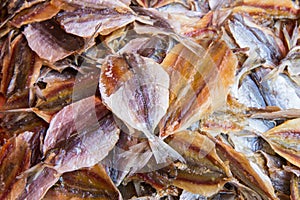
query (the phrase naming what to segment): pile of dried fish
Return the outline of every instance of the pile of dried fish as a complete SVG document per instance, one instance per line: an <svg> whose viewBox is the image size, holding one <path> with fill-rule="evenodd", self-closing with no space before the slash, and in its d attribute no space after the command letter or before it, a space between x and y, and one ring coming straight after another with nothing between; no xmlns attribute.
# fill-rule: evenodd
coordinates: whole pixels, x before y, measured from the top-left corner
<svg viewBox="0 0 300 200"><path fill-rule="evenodd" d="M117 0L33 0L27 1L5 0L0 3L0 162L0 199L178 199L182 200L205 199L258 199L300 199L300 29L299 25L300 10L298 1L284 0L279 1L269 0Z"/></svg>

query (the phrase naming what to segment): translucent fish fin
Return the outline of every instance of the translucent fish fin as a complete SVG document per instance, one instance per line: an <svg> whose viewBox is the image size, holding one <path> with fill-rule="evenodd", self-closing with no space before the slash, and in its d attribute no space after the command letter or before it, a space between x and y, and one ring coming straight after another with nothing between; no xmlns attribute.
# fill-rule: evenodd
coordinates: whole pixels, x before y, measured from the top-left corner
<svg viewBox="0 0 300 200"><path fill-rule="evenodd" d="M172 161L178 160L185 163L185 160L180 154L167 144L161 139L155 136L156 137L151 140L149 140L149 143L152 151L156 160L157 164L160 164Z"/></svg>

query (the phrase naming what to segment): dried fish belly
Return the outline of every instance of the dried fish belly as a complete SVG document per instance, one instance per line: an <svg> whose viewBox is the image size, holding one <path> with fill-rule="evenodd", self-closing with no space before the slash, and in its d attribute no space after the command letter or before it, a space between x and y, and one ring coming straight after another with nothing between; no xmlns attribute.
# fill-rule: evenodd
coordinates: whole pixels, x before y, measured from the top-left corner
<svg viewBox="0 0 300 200"><path fill-rule="evenodd" d="M164 199L193 200L240 199L251 200L300 199L300 47L300 2L289 0L276 1L266 0L207 0L203 1L191 0L103 0L99 1L87 0L38 0L24 1L4 0L0 5L0 199L100 199Z"/></svg>

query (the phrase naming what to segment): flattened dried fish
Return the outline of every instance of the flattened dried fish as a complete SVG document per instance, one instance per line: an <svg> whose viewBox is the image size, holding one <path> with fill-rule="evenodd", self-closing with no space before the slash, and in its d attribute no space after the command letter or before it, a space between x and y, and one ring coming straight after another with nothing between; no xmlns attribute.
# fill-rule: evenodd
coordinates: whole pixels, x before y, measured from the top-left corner
<svg viewBox="0 0 300 200"><path fill-rule="evenodd" d="M1 28L5 25L7 25L7 22L15 16L15 14L21 11L30 7L43 1L45 0L38 0L22 1L14 0L12 1L5 1L1 2L1 23L0 28ZM2 17L3 14L3 19Z"/></svg>
<svg viewBox="0 0 300 200"><path fill-rule="evenodd" d="M42 2L22 11L15 16L10 22L13 26L20 28L23 25L35 22L39 22L42 21L47 20L55 16L60 10L61 9L48 2Z"/></svg>
<svg viewBox="0 0 300 200"><path fill-rule="evenodd" d="M45 132L47 128L47 123L32 112L24 111L20 110L19 112L9 113L1 113L0 120L0 136L1 134L0 143L1 145L5 143L5 141L14 136L22 133L28 131L32 132L36 134Z"/></svg>
<svg viewBox="0 0 300 200"><path fill-rule="evenodd" d="M233 82L237 61L235 56L223 41L219 41L212 44L207 51L203 50L197 54L195 54L180 44L174 47L172 51L167 55L162 64L169 75L171 83L170 88L170 105L167 113L161 121L160 126L161 135L164 136L172 133L177 130L183 130L189 127L193 123L201 119L204 115L216 110L223 106L226 101L227 95L229 91L229 87Z"/></svg>
<svg viewBox="0 0 300 200"><path fill-rule="evenodd" d="M172 182L174 185L185 190L196 194L200 194L207 197L211 196L221 190L225 184L231 180L231 173L228 166L222 161L216 153L215 144L207 137L197 132L183 131L174 134L167 140L171 140L168 144L183 155L187 162L187 165L185 169L178 169L177 175Z"/></svg>
<svg viewBox="0 0 300 200"><path fill-rule="evenodd" d="M75 82L74 78L71 78L71 79L63 81L57 82L51 84L47 84L47 87L43 90L41 92L41 98L38 99L35 106L33 111L47 122L49 122L52 116L64 107L72 102L72 94Z"/></svg>
<svg viewBox="0 0 300 200"><path fill-rule="evenodd" d="M174 2L179 3L185 4L186 2L182 0L151 0L153 1L147 0L136 0L136 1L139 5L144 7L147 8L157 8L162 7L166 5L174 3Z"/></svg>
<svg viewBox="0 0 300 200"><path fill-rule="evenodd" d="M82 199L92 199L96 200L113 199L117 200L118 199L122 199L118 190L113 183L102 165L99 164L89 168L84 168L77 171L71 172L66 173L62 175L57 184L54 185L47 193L43 199L47 200L60 199L60 200L75 199L79 200Z"/></svg>
<svg viewBox="0 0 300 200"><path fill-rule="evenodd" d="M153 187L158 190L159 194L164 194L164 191L169 191L169 194L175 191L173 186L175 186L189 192L202 195L206 197L210 197L220 191L225 184L231 180L231 174L227 165L220 159L216 153L214 143L209 138L204 135L201 135L199 132L183 131L174 134L167 139L169 145L182 154L186 161L186 164L178 162L171 165L155 171L147 173L138 173L136 176L148 183Z"/></svg>
<svg viewBox="0 0 300 200"><path fill-rule="evenodd" d="M232 172L235 176L245 184L261 195L265 199L278 199L274 191L271 181L268 176L263 173L259 167L250 161L249 161L247 157L240 153L234 150L233 148L219 140L216 140L216 146L217 152L220 157L224 162L228 161Z"/></svg>
<svg viewBox="0 0 300 200"><path fill-rule="evenodd" d="M300 178L295 175L294 174L291 180L291 184L290 186L291 192L290 199L292 200L296 200L300 198Z"/></svg>
<svg viewBox="0 0 300 200"><path fill-rule="evenodd" d="M38 200L43 198L43 197L46 193L59 179L60 174L55 170L52 168L46 167L40 166L42 165L38 165L33 169L31 169L25 174L21 176L21 180L27 180L26 183L25 187L23 187L23 189L15 199L20 200L27 199Z"/></svg>
<svg viewBox="0 0 300 200"><path fill-rule="evenodd" d="M160 30L166 30L168 31L173 29L171 25L169 24L168 20L165 19L162 15L162 14L153 9L142 9L139 7L132 7L132 8L138 15L145 16L151 19L147 22L150 24L154 26L155 27L160 28Z"/></svg>
<svg viewBox="0 0 300 200"><path fill-rule="evenodd" d="M283 0L151 0L5 0L0 3L0 184L0 199L83 199L176 199L189 200L196 199L215 200L251 199L259 200L299 200L300 151L299 147L300 101L300 39L299 28L300 6L299 1Z"/></svg>
<svg viewBox="0 0 300 200"><path fill-rule="evenodd" d="M67 106L62 109L52 118L44 140L43 149L44 154L49 150L55 147L58 143L68 139L70 137L77 132L84 131L85 128L90 127L96 126L98 124L98 120L104 117L110 113L105 107L99 99L94 97L89 97L78 102L74 103L69 106Z"/></svg>
<svg viewBox="0 0 300 200"><path fill-rule="evenodd" d="M30 162L31 152L29 146L29 141L33 134L34 133L26 132L16 137L10 139L1 147L0 152L0 176L1 184L0 195L0 199L15 199L21 192L25 188L26 182L20 178L18 181L17 177L19 175L30 167Z"/></svg>
<svg viewBox="0 0 300 200"><path fill-rule="evenodd" d="M62 29L61 29L59 24L55 20L51 19L46 21L30 24L24 29L23 33L25 36L31 49L37 53L40 57L49 61L53 63L54 62L62 59L84 47L84 39L67 33Z"/></svg>
<svg viewBox="0 0 300 200"><path fill-rule="evenodd" d="M300 167L300 150L299 139L300 141L299 130L300 118L295 119L287 121L284 123L264 133L263 132L263 136L266 140L271 146L274 150L277 153L290 162L298 167Z"/></svg>
<svg viewBox="0 0 300 200"><path fill-rule="evenodd" d="M13 95L17 95L21 96L22 93L28 93L28 99L24 101L27 102L27 108L34 97L32 91L33 86L37 79L39 74L39 72L42 66L42 61L29 47L26 40L23 35L18 35L11 43L10 53L4 59L8 61L3 63L2 74L3 72L3 78L1 82L1 91L5 96L9 97Z"/></svg>
<svg viewBox="0 0 300 200"><path fill-rule="evenodd" d="M99 69L95 67L93 68L94 65L91 65L83 74L65 73L49 73L44 77L40 80L46 83L46 88L41 89L39 98L34 106L33 111L42 118L46 121L49 122L52 116L60 110L65 106L77 101L94 95L97 89L98 81L98 77L100 73Z"/></svg>
<svg viewBox="0 0 300 200"><path fill-rule="evenodd" d="M83 130L79 128L78 132L67 138L62 137L70 135L70 133L61 133L64 135L58 138L61 135L54 135L54 141L56 143L52 149L44 156L46 157L45 161L31 168L27 173L23 175L22 179L28 179L27 185L20 194L19 199L29 198L30 199L41 199L46 193L58 180L61 174L77 170L86 167L91 167L101 161L115 145L119 137L119 131L114 122L112 115L111 114L102 116L97 120L98 117L90 116L89 121L93 121L96 118L96 125L87 127ZM89 106L93 108L95 105L95 97L90 97L90 98L76 102L78 106ZM45 137L51 138L51 131L49 131ZM48 141L44 148L45 150L49 145L49 138ZM106 110L105 106L101 106L101 110ZM69 111L73 109L67 107L65 110ZM57 123L58 128L60 122L55 121L52 123ZM61 116L66 112L63 110ZM89 103L89 104L82 105L82 103ZM71 125L76 127L76 123ZM60 113L56 114L60 116ZM72 118L74 116L68 116ZM70 122L66 123L70 125ZM25 189L29 187L29 190ZM65 141L61 142L62 139Z"/></svg>
<svg viewBox="0 0 300 200"><path fill-rule="evenodd" d="M95 33L99 33L102 35L107 35L116 30L134 21L136 16L128 9L127 11L123 10L119 12L114 8L96 9L92 8L84 8L69 12L67 11L59 13L56 18L66 31L66 32L82 37L92 37Z"/></svg>
<svg viewBox="0 0 300 200"><path fill-rule="evenodd" d="M96 1L92 0L71 0L73 1L65 0L56 0L51 2L53 3L53 4L58 6L62 6L65 10L74 10L74 8L78 8L82 7L99 9L114 8L121 11L122 10L127 10L131 9L129 7L128 0L117 0L113 1L107 0Z"/></svg>
<svg viewBox="0 0 300 200"><path fill-rule="evenodd" d="M300 107L300 86L294 83L290 78L290 77L283 74L279 74L278 76L265 80L262 80L269 74L267 73L271 71L270 70L261 68L256 70L253 74L254 80L259 81L259 88L264 99L267 105L272 106L276 106L284 110L287 109L299 109Z"/></svg>
<svg viewBox="0 0 300 200"><path fill-rule="evenodd" d="M47 143L44 144L43 148L44 152L52 147L54 152L50 151L47 155L46 163L50 165L54 165L54 169L59 173L63 173L76 170L85 167L90 167L99 162L108 155L109 151L114 147L119 138L119 130L114 122L112 114L108 113L107 112L105 107L98 104L97 109L101 109L97 112L95 110L95 97L90 97L75 103L75 106L71 105L60 112L53 122L52 129L47 132L46 138ZM85 127L80 127L81 122L76 122L78 118L72 119L75 116L68 116L72 118L64 122L57 121L57 119L69 111L75 113L85 108L90 112L87 121L94 122L93 124ZM60 131L60 127L64 127L64 125L70 126L69 129ZM76 128L78 133L71 135ZM96 113L101 116L97 117ZM55 135L52 135L53 131Z"/></svg>
<svg viewBox="0 0 300 200"><path fill-rule="evenodd" d="M279 2L272 0L243 0L241 4L234 9L235 12L245 12L254 15L264 15L268 16L270 15L277 18L297 18L299 11L296 5L293 1L287 0L283 0Z"/></svg>
<svg viewBox="0 0 300 200"><path fill-rule="evenodd" d="M168 102L169 96L169 77L168 75L161 66L150 59L134 54L124 54L123 57L119 56L112 56L108 57L106 62L102 67L100 82L100 90L104 103L111 109L113 113L129 125L137 130L142 131L149 140L150 145L155 158L158 163L165 163L167 158L178 159L182 158L179 154L163 142L163 140L155 136L154 131L159 121L163 116L165 114L169 104Z"/></svg>
<svg viewBox="0 0 300 200"><path fill-rule="evenodd" d="M279 61L282 57L285 51L284 47L281 40L275 36L273 32L269 29L254 23L252 18L240 15L234 15L234 18L228 22L229 28L233 36L239 47L244 48L250 48L249 53L257 52L259 57L255 59L260 59L262 63L267 61L270 63L278 64Z"/></svg>

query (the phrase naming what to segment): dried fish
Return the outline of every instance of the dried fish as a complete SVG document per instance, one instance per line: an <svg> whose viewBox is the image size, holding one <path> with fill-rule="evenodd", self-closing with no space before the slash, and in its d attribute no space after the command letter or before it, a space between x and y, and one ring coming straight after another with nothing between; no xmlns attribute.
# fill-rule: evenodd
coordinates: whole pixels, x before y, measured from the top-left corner
<svg viewBox="0 0 300 200"><path fill-rule="evenodd" d="M1 23L0 28L8 24L6 23L11 19L19 12L43 1L44 0L32 0L30 1L5 1L1 2Z"/></svg>
<svg viewBox="0 0 300 200"><path fill-rule="evenodd" d="M34 112L46 121L49 122L52 116L60 110L65 106L77 101L94 95L97 88L98 82L97 82L100 72L98 68L93 68L93 64L92 66L84 71L83 74L75 73L61 73L59 77L57 74L59 73L48 73L45 77L41 78L41 82L46 83L46 87L40 91L40 96L37 100L33 110Z"/></svg>
<svg viewBox="0 0 300 200"><path fill-rule="evenodd" d="M268 61L268 63L273 64L278 64L278 63L285 51L282 41L278 39L270 29L264 27L254 23L252 18L244 16L238 15L234 15L234 19L230 20L228 25L231 32L236 42L240 48L250 48L249 53L257 52L257 54L262 62L261 63Z"/></svg>
<svg viewBox="0 0 300 200"><path fill-rule="evenodd" d="M122 199L118 190L110 179L110 178L106 173L104 167L99 164L89 168L84 168L73 172L69 172L62 175L59 180L58 183L53 186L47 193L43 199L47 200L58 199L68 199L72 198L81 199Z"/></svg>
<svg viewBox="0 0 300 200"><path fill-rule="evenodd" d="M56 0L51 3L55 5L60 6L66 10L74 10L74 8L78 8L83 7L99 9L114 8L115 8L120 11L125 10L125 11L129 9L129 5L128 0L117 0L113 1L107 0L96 1L96 2L93 0L71 0L73 1L65 0Z"/></svg>
<svg viewBox="0 0 300 200"><path fill-rule="evenodd" d="M276 2L272 0L261 1L251 0L242 0L240 6L235 7L234 10L236 12L245 12L251 14L251 15L270 16L278 18L293 18L291 19L297 18L298 14L298 7L293 1L287 0L283 0L279 2Z"/></svg>
<svg viewBox="0 0 300 200"><path fill-rule="evenodd" d="M267 112L269 111L264 112L264 111L256 113L255 113L250 117L255 118L279 120L290 119L296 118L299 118L300 114L300 110L298 109L288 109L284 110L274 111Z"/></svg>
<svg viewBox="0 0 300 200"><path fill-rule="evenodd" d="M58 113L54 119L53 124L49 124L52 129L50 129L45 137L47 143L44 144L43 149L45 153L49 149L53 149L54 152L49 151L46 155L47 155L46 163L50 165L54 165L54 169L59 173L63 173L76 170L85 167L90 167L101 161L115 145L119 137L119 130L116 125L111 114L107 112L105 107L98 102L98 107L95 108L96 101L95 97L90 97L70 105ZM56 119L64 116L66 112L78 113L82 110L87 110L89 114L86 120L93 124L86 124L82 127L80 122L77 122L78 118L72 118L75 116L68 116L72 119L64 122L59 122L61 121ZM59 131L60 127L70 127L66 130L61 132ZM74 135L74 127L77 132ZM94 109L100 109L97 111Z"/></svg>
<svg viewBox="0 0 300 200"><path fill-rule="evenodd" d="M174 3L174 2L184 4L182 5L186 5L186 1L182 0L156 0L152 1L146 0L135 0L138 4L146 8L157 8L162 7L166 5Z"/></svg>
<svg viewBox="0 0 300 200"><path fill-rule="evenodd" d="M238 93L233 95L237 98L238 102L242 103L243 104L248 107L259 108L264 108L267 106L265 101L258 87L255 82L250 76L246 76L242 81L240 86L238 89Z"/></svg>
<svg viewBox="0 0 300 200"><path fill-rule="evenodd" d="M110 155L105 158L106 159L101 162L108 167L110 167L109 171L112 175L111 176L116 186L120 186L126 177L138 173L147 172L153 170L153 169L157 163L151 159L153 154L152 153L149 145L147 141L143 141L139 142L138 138L134 139L128 138L128 135L125 140L123 136L127 134L121 133L120 139L115 147L111 152Z"/></svg>
<svg viewBox="0 0 300 200"><path fill-rule="evenodd" d="M209 0L208 3L209 3L209 7L213 10L218 10L224 7L234 6L235 3L239 3L237 2L239 1L235 2L236 1L234 0L223 0L219 1L215 0Z"/></svg>
<svg viewBox="0 0 300 200"><path fill-rule="evenodd" d="M181 153L187 162L186 164L180 163L174 163L174 164L152 172L146 173L138 173L135 178L141 179L151 185L159 191L159 194L163 195L164 191L175 192L172 188L172 185L190 192L207 196L211 196L221 190L225 183L229 182L231 179L231 175L228 167L218 156L215 151L213 142L205 136L197 132L184 131L176 133L167 139L169 145L170 145L176 150Z"/></svg>
<svg viewBox="0 0 300 200"><path fill-rule="evenodd" d="M33 111L47 122L49 122L52 116L64 107L72 102L72 94L75 81L73 77L71 79L64 81L56 82L52 84L47 84L47 87L43 90L41 92L41 98L38 99L36 103L35 107Z"/></svg>
<svg viewBox="0 0 300 200"><path fill-rule="evenodd" d="M234 180L229 183L233 185L237 188L238 192L237 195L238 197L236 198L239 198L239 196L243 196L240 198L249 199L262 200L262 197L255 191L238 182L237 180Z"/></svg>
<svg viewBox="0 0 300 200"><path fill-rule="evenodd" d="M20 35L13 40L10 47L10 53L6 55L3 59L3 63L2 68L3 77L1 81L1 93L6 95L4 96L9 96L17 90L18 88L15 89L15 87L20 87L21 90L31 86L27 83L30 81L27 76L31 76L30 72L34 71L35 58L39 62L39 58L35 56L35 55L30 49L27 45L26 40ZM24 76L20 72L20 68L24 68ZM21 83L17 83L18 80ZM40 65L41 68L41 62Z"/></svg>
<svg viewBox="0 0 300 200"><path fill-rule="evenodd" d="M151 9L142 9L139 7L132 7L135 12L139 15L141 16L145 16L151 19L147 22L150 24L154 26L154 27L158 27L162 30L171 30L173 29L168 20L164 18L162 14L155 10Z"/></svg>
<svg viewBox="0 0 300 200"><path fill-rule="evenodd" d="M170 76L171 85L170 86L170 105L166 114L160 123L160 135L165 136L177 130L183 130L189 127L193 123L201 119L204 115L214 111L223 106L226 101L229 87L233 82L237 61L235 56L223 41L212 43L207 51L203 50L196 55L192 52L180 44L174 47L171 52L167 55L162 64ZM202 53L204 57L200 57ZM223 73L227 76L222 75Z"/></svg>
<svg viewBox="0 0 300 200"><path fill-rule="evenodd" d="M277 153L290 162L298 167L300 167L299 158L299 151L300 151L298 130L299 128L299 118L291 120L290 120L280 125L275 127L267 132L263 133L263 136L266 140L271 146L274 150Z"/></svg>
<svg viewBox="0 0 300 200"><path fill-rule="evenodd" d="M16 135L21 134L26 131L33 132L36 134L45 132L48 126L48 125L44 120L40 119L37 115L32 112L28 112L24 111L20 110L15 112L9 113L1 113L0 121L0 125L1 129L0 130L1 138L0 143L1 145L5 144L5 141L15 136Z"/></svg>
<svg viewBox="0 0 300 200"><path fill-rule="evenodd" d="M267 105L272 106L276 106L284 110L287 109L298 109L300 108L300 104L299 100L300 96L300 89L299 85L295 84L289 77L283 74L280 74L276 77L272 78L268 80L263 80L263 77L266 77L269 70L267 69L257 69L253 75L253 76L256 81L260 81L260 85L259 88L264 99Z"/></svg>
<svg viewBox="0 0 300 200"><path fill-rule="evenodd" d="M207 196L211 196L221 190L225 184L231 180L231 173L228 166L220 159L216 152L214 143L207 137L197 132L182 131L174 134L169 140L168 144L183 155L187 162L186 168L178 169L177 174L173 181L173 184L178 187L190 192Z"/></svg>
<svg viewBox="0 0 300 200"><path fill-rule="evenodd" d="M107 110L99 99L93 97L89 97L78 102L72 104L61 109L59 113L58 113L52 118L44 140L43 149L44 155L51 149L56 147L54 146L58 143L68 139L77 132L82 132L85 128L89 127L98 126L98 120L104 117L109 114L109 111Z"/></svg>
<svg viewBox="0 0 300 200"><path fill-rule="evenodd" d="M247 157L240 153L235 151L233 148L219 140L216 140L216 147L218 154L223 161L228 161L232 172L240 180L245 184L261 195L265 199L278 199L275 194L271 181L268 176L263 173L259 167L252 162L247 159Z"/></svg>
<svg viewBox="0 0 300 200"><path fill-rule="evenodd" d="M108 57L106 62L102 67L100 82L100 91L105 104L111 109L113 113L129 125L137 130L142 131L149 140L149 143L157 163L165 163L168 157L172 159L181 159L181 156L175 151L163 142L163 140L154 135L154 131L160 120L164 115L168 107L169 91L169 79L168 75L161 66L150 59L133 54L125 54L122 56L112 56Z"/></svg>
<svg viewBox="0 0 300 200"><path fill-rule="evenodd" d="M300 182L299 177L298 177L295 175L294 174L291 180L291 186L290 184L291 189L291 192L290 199L293 200L299 199L300 195Z"/></svg>
<svg viewBox="0 0 300 200"><path fill-rule="evenodd" d="M0 178L1 182L0 197L2 199L15 199L21 192L25 186L26 182L22 179L18 180L17 177L19 175L30 167L30 162L31 152L29 146L29 141L33 134L34 133L28 132L24 132L26 133L21 134L16 137L14 137L9 140L1 147L0 152Z"/></svg>
<svg viewBox="0 0 300 200"><path fill-rule="evenodd" d="M45 161L31 168L27 173L23 175L22 179L27 179L27 185L21 192L18 198L21 199L27 198L34 199L41 199L52 186L58 181L60 176L64 173L74 171L86 167L91 167L101 161L115 145L119 137L119 131L114 122L111 114L103 115L101 111L106 110L104 106L99 105L101 102L98 101L99 119L92 114L87 120L92 122L95 118L95 124L82 129L78 128L77 133L72 135L66 131L62 133L63 135L55 134L53 140L53 145L51 139L52 130L55 131L55 127L59 127L65 124L63 122L58 122L55 118L53 122L52 129L47 132L46 138L49 138L43 148L44 152L47 148L51 148L51 150L45 154ZM80 111L80 106L90 106L91 113L94 109L96 101L95 97L89 97L89 98L76 102L72 111L72 106L67 107L59 113L57 115L57 119L67 112L72 112ZM72 123L73 118L66 124L77 127L76 121ZM71 127L68 131L75 131ZM29 191L25 188L30 188ZM68 116L71 118L74 116Z"/></svg>
<svg viewBox="0 0 300 200"><path fill-rule="evenodd" d="M56 15L60 10L61 9L48 2L44 2L40 3L28 8L28 9L23 10L14 17L10 22L13 26L20 28L23 25L30 24L28 23L38 22L50 19Z"/></svg>
<svg viewBox="0 0 300 200"><path fill-rule="evenodd" d="M27 97L27 99L23 99L25 104L26 103L28 104L24 107L29 107L33 103L34 95L32 90L35 83L38 77L40 70L42 66L42 61L29 47L26 40L23 35L18 35L11 43L10 53L3 59L9 62L3 62L2 74L5 74L1 82L1 93L5 95L8 99L6 100L10 103L14 101L8 98L14 96L21 96ZM8 107L6 103L6 105L6 110ZM13 97L14 100L17 97ZM14 107L20 107L19 105Z"/></svg>
<svg viewBox="0 0 300 200"><path fill-rule="evenodd" d="M31 49L37 53L40 57L49 61L53 63L54 62L60 60L83 48L84 44L84 40L81 38L67 33L62 29L60 27L58 23L55 20L51 19L49 20L30 24L25 28L23 33L25 36Z"/></svg>
<svg viewBox="0 0 300 200"><path fill-rule="evenodd" d="M134 21L136 16L129 10L123 10L120 12L117 11L117 8L111 7L112 8L98 9L87 7L73 11L67 11L59 13L56 18L60 24L63 26L67 33L70 33L82 37L92 37L95 33L99 33L102 35L107 35L116 30Z"/></svg>
<svg viewBox="0 0 300 200"><path fill-rule="evenodd" d="M300 186L299 111L300 107L299 32L299 1L284 0L280 1L266 0L152 0L71 0L3 0L0 5L0 199L182 199L189 200L196 199L215 200L252 199L261 200L286 199L299 200Z"/></svg>
<svg viewBox="0 0 300 200"><path fill-rule="evenodd" d="M57 171L51 168L47 167L43 167L39 165L37 165L34 169L30 169L31 171L25 173L31 173L22 176L21 179L26 181L26 185L27 186L23 187L16 199L20 200L23 199L30 199L37 200L42 198L46 193L59 179L59 175Z"/></svg>

